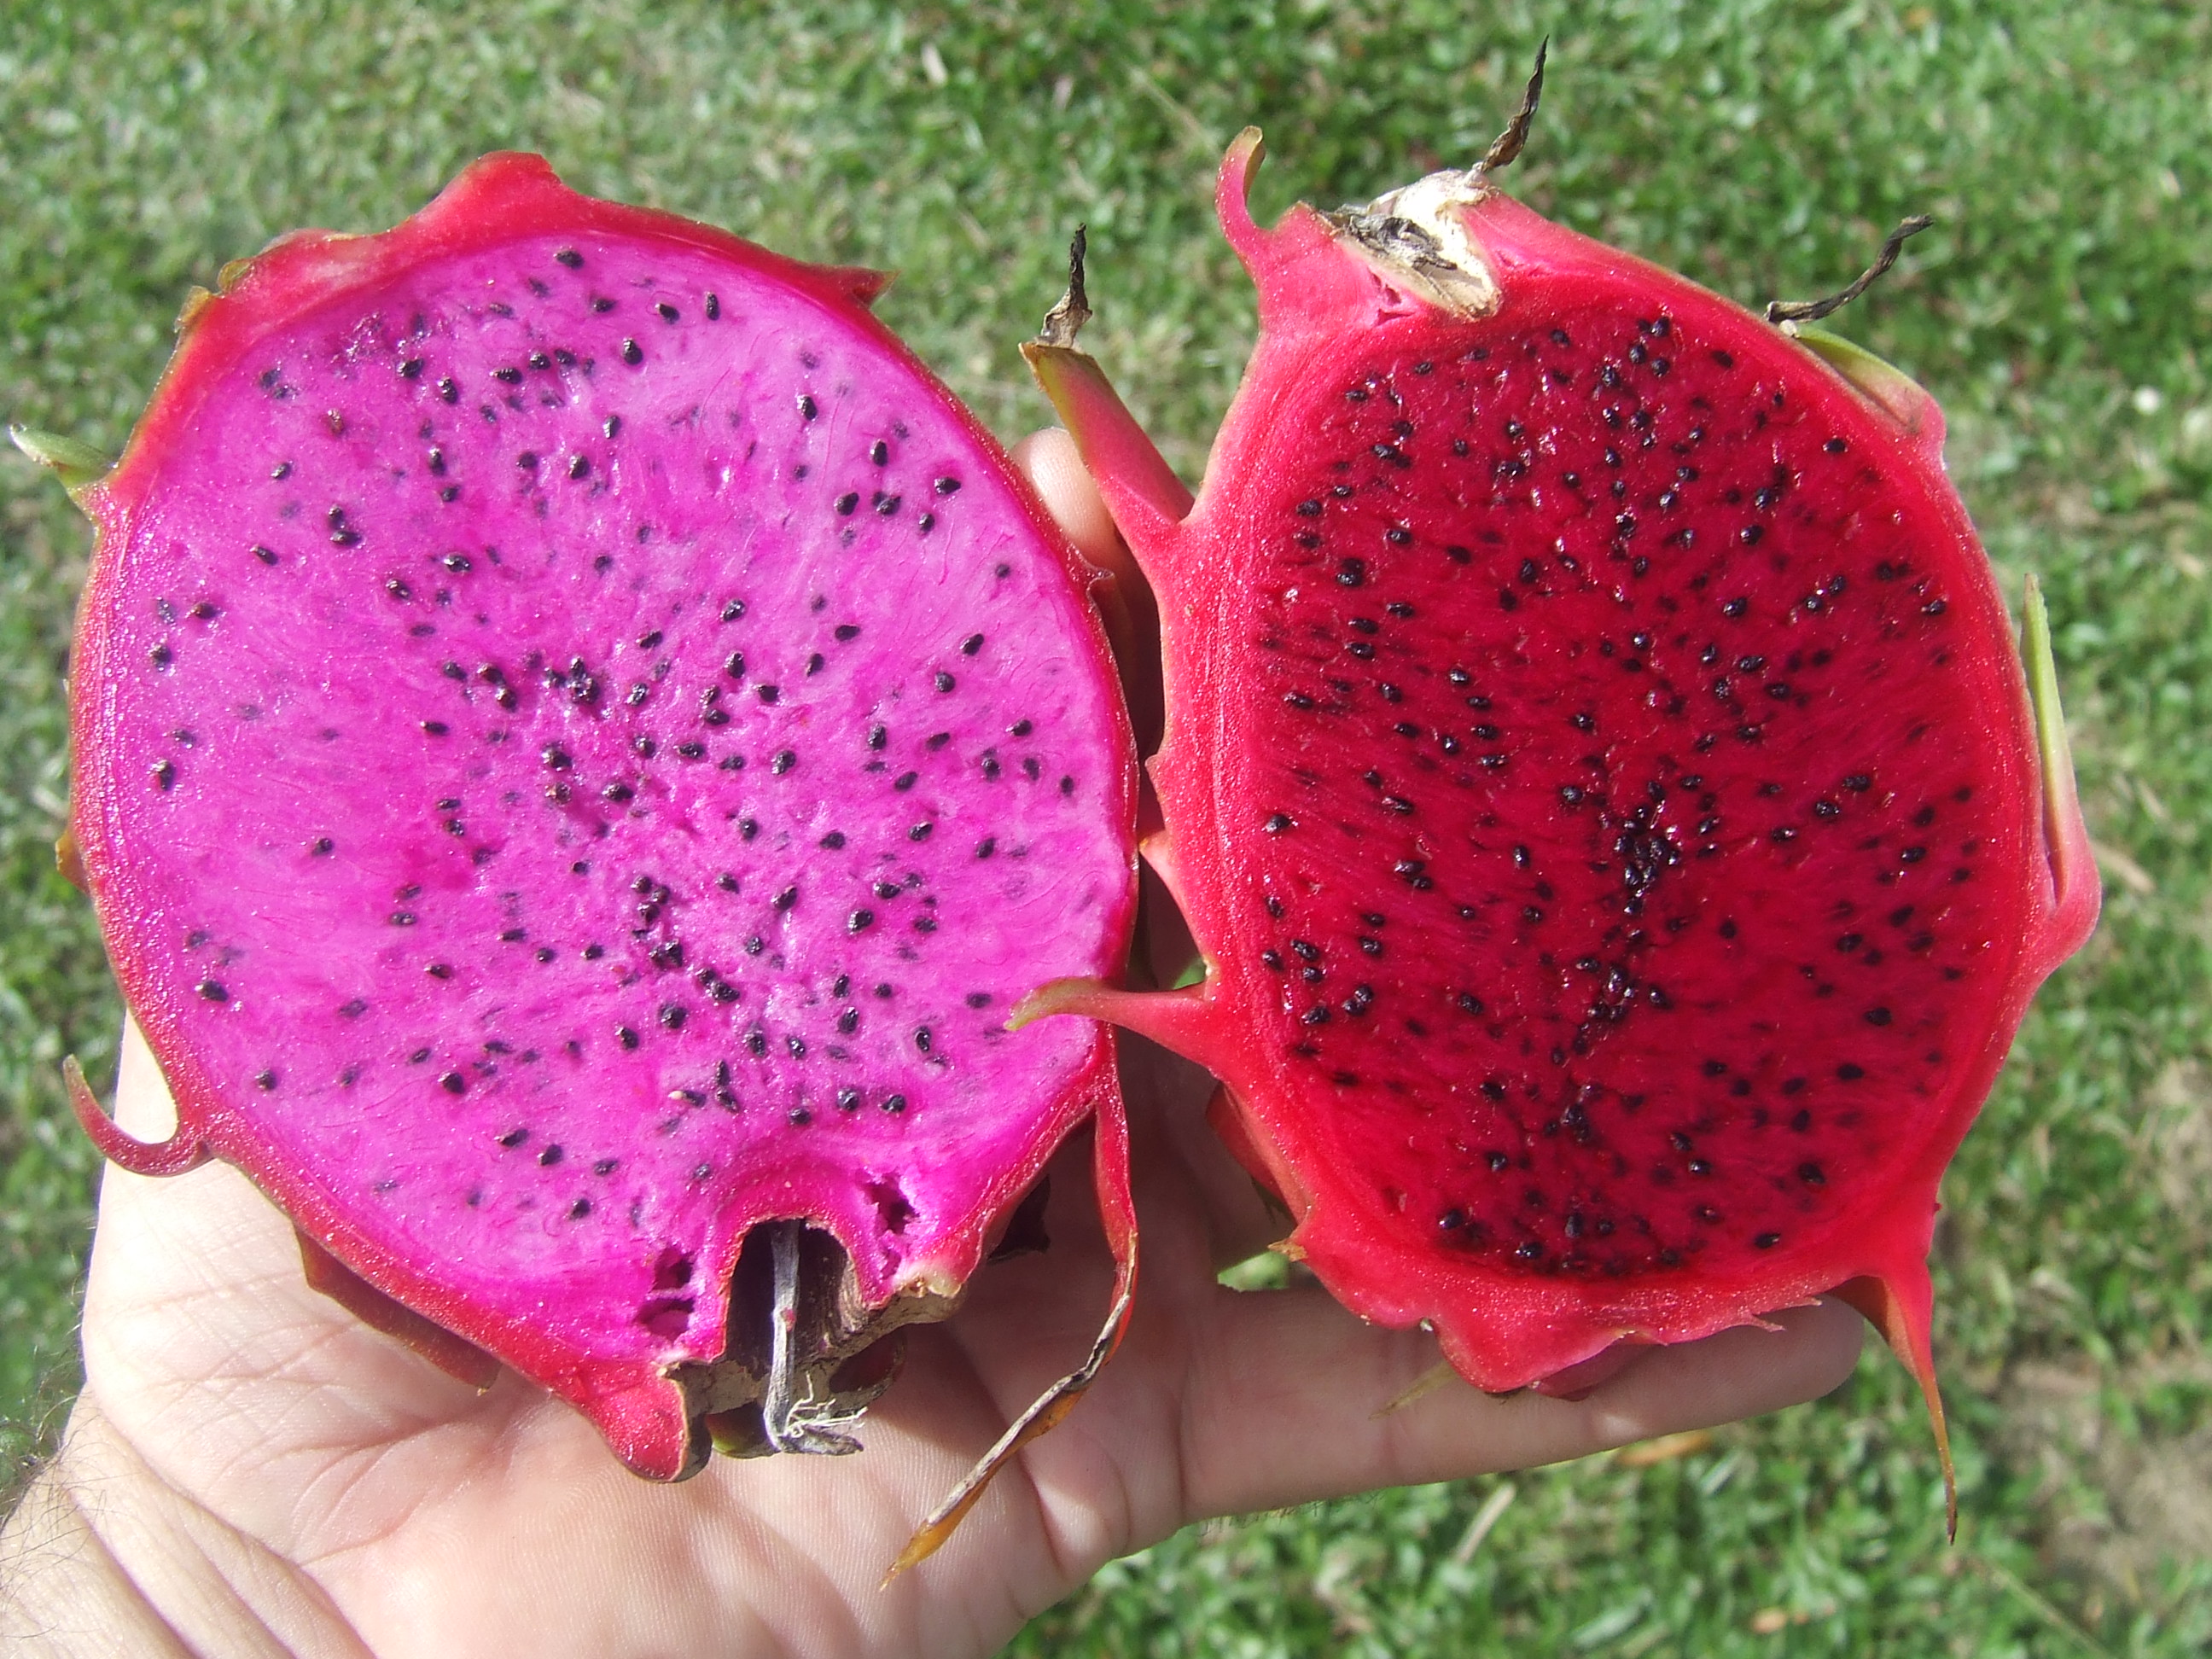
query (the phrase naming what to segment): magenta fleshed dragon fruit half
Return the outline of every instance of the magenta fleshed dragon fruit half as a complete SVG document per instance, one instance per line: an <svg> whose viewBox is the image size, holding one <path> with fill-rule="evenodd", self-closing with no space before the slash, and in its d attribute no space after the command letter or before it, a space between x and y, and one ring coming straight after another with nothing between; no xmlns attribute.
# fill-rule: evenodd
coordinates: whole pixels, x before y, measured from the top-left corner
<svg viewBox="0 0 2212 1659"><path fill-rule="evenodd" d="M1101 1197L1124 1278L1100 1352L1024 1422L1049 1422L1105 1353L1126 1310L1134 1246L1110 1036L1087 1022L1005 1030L1010 1008L1047 980L1116 973L1133 927L1134 764L1125 713L1083 566L981 429L868 313L880 277L795 264L698 224L576 196L534 156L479 161L415 219L374 237L302 233L224 272L223 292L188 307L178 353L119 464L73 483L100 536L75 647L73 837L125 994L177 1098L175 1135L153 1146L120 1133L74 1079L86 1127L125 1168L173 1173L212 1155L241 1167L297 1224L314 1282L465 1376L503 1362L574 1403L641 1475L682 1478L718 1443L734 1451L852 1449L845 1427L889 1378L886 1332L947 1311L1060 1140L1095 1115Z"/></svg>

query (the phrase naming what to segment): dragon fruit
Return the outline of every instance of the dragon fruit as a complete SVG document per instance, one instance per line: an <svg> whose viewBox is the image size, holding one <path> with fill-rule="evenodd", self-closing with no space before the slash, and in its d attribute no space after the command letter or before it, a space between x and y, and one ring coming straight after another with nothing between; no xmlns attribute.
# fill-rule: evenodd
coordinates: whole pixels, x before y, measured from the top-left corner
<svg viewBox="0 0 2212 1659"><path fill-rule="evenodd" d="M1833 1290L1871 1316L1919 1378L1942 1445L1927 1264L1940 1176L1988 1091L2035 987L2087 936L2100 902L2060 720L2041 605L2030 587L2026 678L1986 559L1942 469L1942 416L1899 373L1829 335L1769 325L1686 282L1554 225L1499 193L1491 178L1525 135L1529 103L1490 157L1334 216L1301 206L1262 230L1245 205L1260 136L1240 137L1219 173L1219 219L1258 288L1261 337L1194 505L1057 314L1030 354L1154 589L1165 629L1166 738L1149 765L1165 825L1140 848L1180 902L1204 957L1199 983L1147 994L1080 979L1048 988L1020 1015L1073 1012L1117 1020L1207 1066L1222 1082L1213 1116L1226 1141L1297 1219L1285 1249L1367 1319L1433 1327L1450 1364L1483 1389L1587 1390L1639 1344L1689 1341Z"/></svg>
<svg viewBox="0 0 2212 1659"><path fill-rule="evenodd" d="M1100 1348L1009 1437L1048 1424L1103 1361L1127 1313L1134 1242L1110 1032L1077 1022L1009 1033L1009 1009L1044 981L1115 969L1133 925L1135 756L1085 567L982 430L868 313L881 277L785 261L720 231L572 194L535 156L482 160L418 216L383 235L288 237L187 306L177 355L122 459L100 477L69 446L25 440L60 466L100 532L75 648L73 839L120 981L177 1099L174 1135L148 1146L120 1132L73 1075L80 1115L107 1157L139 1173L176 1173L211 1155L240 1166L297 1224L312 1282L460 1375L485 1382L496 1360L569 1400L640 1475L684 1478L709 1450L851 1451L850 1422L890 1377L889 1332L948 1312L1064 1137L1095 1116L1100 1196L1123 1277Z"/></svg>

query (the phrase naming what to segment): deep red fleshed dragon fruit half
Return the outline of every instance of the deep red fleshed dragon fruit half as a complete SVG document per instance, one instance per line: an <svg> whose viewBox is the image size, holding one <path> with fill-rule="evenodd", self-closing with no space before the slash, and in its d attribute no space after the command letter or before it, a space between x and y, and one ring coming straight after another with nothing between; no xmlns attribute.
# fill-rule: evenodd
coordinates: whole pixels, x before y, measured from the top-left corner
<svg viewBox="0 0 2212 1659"><path fill-rule="evenodd" d="M1220 170L1219 218L1258 288L1261 337L1194 506L1090 360L1054 327L1030 353L1157 593L1165 635L1166 738L1151 765L1165 824L1142 848L1181 902L1206 961L1202 983L1152 995L1070 982L1033 1000L1024 1016L1071 1009L1120 1021L1206 1065L1224 1082L1214 1115L1225 1139L1298 1219L1286 1249L1366 1318L1433 1327L1451 1364L1484 1389L1587 1389L1638 1344L1685 1342L1834 1291L1869 1314L1922 1382L1941 1441L1926 1262L1940 1176L1988 1091L2034 988L2087 936L2099 900L2058 712L2041 605L2031 590L2025 678L1987 561L1942 471L1941 414L1905 376L1832 337L1776 328L1687 282L1552 224L1498 191L1486 167L1441 174L1338 216L1297 206L1269 231L1245 207L1260 139L1248 131Z"/></svg>
<svg viewBox="0 0 2212 1659"><path fill-rule="evenodd" d="M237 266L186 312L179 352L118 465L71 481L100 532L74 660L75 842L120 981L178 1101L174 1136L147 1146L121 1133L73 1079L84 1124L114 1162L152 1174L220 1157L245 1170L298 1224L314 1283L479 1382L495 1358L574 1402L641 1475L686 1476L708 1450L852 1450L846 1426L888 1379L887 1331L947 1312L1064 1136L1095 1115L1100 1194L1123 1278L1099 1352L1021 1425L1050 1421L1109 1350L1127 1310L1134 1243L1110 1033L1078 1022L1006 1030L1016 1000L1050 978L1114 971L1133 926L1134 754L1084 567L983 431L869 313L876 275L797 264L704 226L574 195L535 156L481 161L415 219L369 238L303 233Z"/></svg>

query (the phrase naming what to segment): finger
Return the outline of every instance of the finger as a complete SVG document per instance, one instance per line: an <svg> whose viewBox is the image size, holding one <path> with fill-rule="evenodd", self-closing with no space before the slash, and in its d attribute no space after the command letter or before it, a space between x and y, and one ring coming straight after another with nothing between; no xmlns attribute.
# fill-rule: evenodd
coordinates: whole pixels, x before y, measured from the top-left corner
<svg viewBox="0 0 2212 1659"><path fill-rule="evenodd" d="M1188 1384L1182 1454L1188 1520L1287 1505L1391 1486L1415 1484L1560 1462L1663 1433L1729 1422L1820 1396L1847 1377L1858 1353L1864 1322L1850 1310L1832 1300L1771 1316L1776 1330L1741 1328L1695 1343L1657 1351L1579 1401L1549 1399L1530 1391L1495 1398L1456 1380L1395 1413L1380 1411L1437 1360L1434 1338L1417 1331L1386 1331L1365 1325L1316 1289L1242 1297L1224 1291L1224 1316L1209 1322Z"/></svg>
<svg viewBox="0 0 2212 1659"><path fill-rule="evenodd" d="M1149 1228L1164 1204L1196 1215L1205 1227L1204 1247L1210 1273L1249 1259L1289 1233L1292 1223L1279 1206L1273 1205L1213 1131L1206 1115L1216 1083L1204 1069L1129 1032L1119 1036L1121 1073L1130 1115L1140 1213Z"/></svg>
<svg viewBox="0 0 2212 1659"><path fill-rule="evenodd" d="M1073 437L1062 428L1051 428L1031 434L1015 444L1009 457L1031 483L1048 510L1085 559L1097 568L1119 573L1130 560L1097 485L1081 459Z"/></svg>
<svg viewBox="0 0 2212 1659"><path fill-rule="evenodd" d="M118 1126L140 1140L156 1141L167 1139L177 1126L176 1109L170 1091L135 1019L126 1017L119 1054L115 1117Z"/></svg>

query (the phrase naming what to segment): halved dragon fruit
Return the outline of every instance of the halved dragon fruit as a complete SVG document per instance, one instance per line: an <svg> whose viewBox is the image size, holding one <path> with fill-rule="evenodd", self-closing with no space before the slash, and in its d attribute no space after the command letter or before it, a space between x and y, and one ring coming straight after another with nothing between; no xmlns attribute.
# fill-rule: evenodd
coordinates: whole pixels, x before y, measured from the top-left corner
<svg viewBox="0 0 2212 1659"><path fill-rule="evenodd" d="M419 216L383 235L288 237L187 307L178 353L120 463L75 490L100 532L76 644L74 840L124 991L177 1097L174 1136L149 1146L120 1133L75 1079L85 1127L118 1164L166 1174L214 1155L242 1167L298 1224L313 1282L455 1370L483 1380L492 1356L571 1401L639 1474L679 1479L725 1450L852 1450L844 1426L888 1380L887 1331L947 1313L1062 1138L1095 1115L1100 1194L1124 1277L1100 1352L1024 1422L1046 1422L1103 1358L1127 1310L1134 1246L1110 1033L1073 1022L1009 1033L1008 1011L1046 980L1115 971L1133 926L1134 764L1127 721L1083 565L982 430L867 312L881 277L794 264L706 227L574 195L535 156L480 161Z"/></svg>
<svg viewBox="0 0 2212 1659"><path fill-rule="evenodd" d="M1215 1120L1243 1162L1298 1218L1287 1249L1367 1318L1433 1326L1452 1364L1485 1389L1588 1388L1637 1344L1687 1341L1833 1290L1870 1315L1922 1382L1940 1438L1926 1261L1940 1176L1988 1091L2033 989L2090 932L2099 903L2033 589L2025 678L1988 562L1941 467L1942 416L1905 378L1833 337L1776 327L1680 279L1550 223L1499 193L1489 176L1525 134L1531 102L1490 159L1333 216L1300 206L1263 231L1245 207L1259 134L1239 138L1220 171L1219 217L1259 289L1261 337L1194 505L1063 328L1030 352L1157 593L1166 634L1167 735L1151 766L1166 826L1142 847L1182 904L1206 960L1202 983L1146 996L1079 981L1051 988L1022 1010L1115 1018L1206 1065L1224 1082Z"/></svg>

